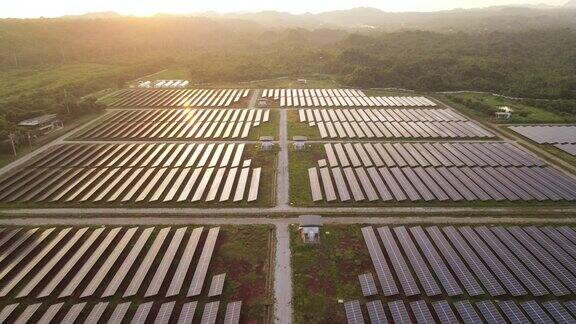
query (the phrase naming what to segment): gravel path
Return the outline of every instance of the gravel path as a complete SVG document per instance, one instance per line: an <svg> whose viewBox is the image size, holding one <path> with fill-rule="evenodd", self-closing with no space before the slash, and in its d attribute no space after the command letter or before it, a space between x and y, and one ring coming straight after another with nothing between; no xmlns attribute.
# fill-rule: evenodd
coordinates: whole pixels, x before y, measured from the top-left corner
<svg viewBox="0 0 576 324"><path fill-rule="evenodd" d="M278 156L278 165L277 184L276 191L277 195L276 202L278 207L287 207L289 200L289 189L288 154L287 115L287 111L280 111L279 126L279 142L280 150Z"/></svg>
<svg viewBox="0 0 576 324"><path fill-rule="evenodd" d="M286 223L280 223L276 225L276 244L274 282L274 288L275 304L274 309L275 319L275 323L292 323L292 278L290 240L289 225Z"/></svg>

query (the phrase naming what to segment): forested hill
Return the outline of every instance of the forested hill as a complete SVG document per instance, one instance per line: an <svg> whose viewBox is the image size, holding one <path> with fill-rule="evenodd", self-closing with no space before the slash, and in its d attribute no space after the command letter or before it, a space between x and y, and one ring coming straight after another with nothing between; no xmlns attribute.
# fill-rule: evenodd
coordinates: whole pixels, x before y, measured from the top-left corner
<svg viewBox="0 0 576 324"><path fill-rule="evenodd" d="M345 30L325 29L268 29L257 24L240 20L213 20L205 18L164 17L160 18L127 18L76 20L62 19L28 20L0 20L0 71L47 66L59 66L78 63L112 64L122 66L152 65L159 67L186 66L192 80L198 82L243 81L282 76L293 76L315 73L330 75L349 85L367 87L403 87L421 90L456 90L465 89L500 92L504 94L529 97L576 98L576 28L544 28L515 31L499 31L487 33L439 33L427 31L413 31L353 33Z"/></svg>

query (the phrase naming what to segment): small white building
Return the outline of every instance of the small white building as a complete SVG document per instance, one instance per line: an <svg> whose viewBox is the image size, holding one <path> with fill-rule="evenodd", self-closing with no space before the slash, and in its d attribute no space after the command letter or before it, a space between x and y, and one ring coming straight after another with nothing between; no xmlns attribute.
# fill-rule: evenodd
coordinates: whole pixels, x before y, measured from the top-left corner
<svg viewBox="0 0 576 324"><path fill-rule="evenodd" d="M499 111L495 112L495 118L498 119L509 120L512 116L513 110L507 106L500 106L502 107L498 107Z"/></svg>
<svg viewBox="0 0 576 324"><path fill-rule="evenodd" d="M293 139L293 144L295 149L301 151L305 149L306 141L307 141L307 137L303 136L294 136Z"/></svg>
<svg viewBox="0 0 576 324"><path fill-rule="evenodd" d="M41 136L63 127L63 123L61 119L55 114L48 114L21 121L17 124L26 130L30 136L36 137Z"/></svg>
<svg viewBox="0 0 576 324"><path fill-rule="evenodd" d="M316 244L320 243L320 229L323 225L322 217L318 215L300 215L299 218L299 228L300 234L302 239L305 244Z"/></svg>
<svg viewBox="0 0 576 324"><path fill-rule="evenodd" d="M262 136L258 139L260 140L262 150L267 151L272 149L273 145L274 137L272 136Z"/></svg>

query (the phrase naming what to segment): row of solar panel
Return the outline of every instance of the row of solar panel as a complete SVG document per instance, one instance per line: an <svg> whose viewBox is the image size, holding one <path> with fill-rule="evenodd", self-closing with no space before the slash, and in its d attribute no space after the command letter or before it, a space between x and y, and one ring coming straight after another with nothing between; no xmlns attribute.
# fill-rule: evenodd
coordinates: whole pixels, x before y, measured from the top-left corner
<svg viewBox="0 0 576 324"><path fill-rule="evenodd" d="M195 166L200 167L207 166L212 167L221 166L238 167L247 160L242 160L245 144L208 143L172 144L165 143L157 144L148 143L144 144L111 144L65 144L56 146L34 159L31 163L27 164L26 168L82 167L191 167Z"/></svg>
<svg viewBox="0 0 576 324"><path fill-rule="evenodd" d="M326 161L330 167L340 166L345 167L351 166L356 167L362 166L367 167L377 166L398 167L408 166L413 167L466 166L470 167L477 166L544 166L544 162L538 158L509 143L501 142L451 142L443 143L417 142L391 143L328 143L324 144L327 160L320 160L318 163L320 167L326 166Z"/></svg>
<svg viewBox="0 0 576 324"><path fill-rule="evenodd" d="M461 296L465 292L472 297L488 294L493 297L506 295L519 296L545 296L551 294L555 296L568 296L576 293L576 231L568 227L555 228L551 227L484 227L449 227L439 228L434 226L424 229L420 227L401 227L383 227L376 229L382 245L371 227L363 227L362 231L383 296L394 296L402 293L407 296L418 296L424 294L428 296ZM368 274L359 279L364 293L374 295L378 290Z"/></svg>
<svg viewBox="0 0 576 324"><path fill-rule="evenodd" d="M38 298L50 296L61 298L79 294L81 298L90 296L103 298L118 295L123 298L138 295L146 297L162 295L167 297L183 294L188 297L201 295L219 232L219 227L211 228L204 238L202 227L189 230L185 227L172 230L169 226L156 231L154 227L140 228L110 228L102 227L94 229L85 227L77 229L73 228L56 229L20 228L4 230L0 239L1 259L4 265L0 270L1 298ZM220 282L212 280L215 286L210 289L215 296L221 293ZM196 264L192 262L199 246L203 248ZM164 283L169 284L168 289L161 289ZM168 271L176 266L175 271ZM193 277L187 275L193 272Z"/></svg>
<svg viewBox="0 0 576 324"><path fill-rule="evenodd" d="M572 144L556 144L555 147L571 155L576 156L576 143Z"/></svg>
<svg viewBox="0 0 576 324"><path fill-rule="evenodd" d="M424 107L428 106L433 107L437 104L425 97L402 96L371 97L366 96L361 90L349 89L263 89L262 98L270 98L279 102L280 107L346 107L344 106L354 107Z"/></svg>
<svg viewBox="0 0 576 324"><path fill-rule="evenodd" d="M449 302L444 300L428 303L423 300L408 302L408 308L404 301L394 301L384 304L379 300L375 300L366 303L367 317L372 324L397 323L404 323L408 324L415 323L421 324L438 323L444 323L448 324L463 323L469 324L484 323L494 324L507 323L517 324L524 323L574 323L576 314L576 301L560 302L555 300L539 303L533 300L525 301L517 303L511 300L494 302L490 301L480 301L473 304L468 301L461 301ZM359 301L349 301L344 304L348 324L362 324L366 323L362 307Z"/></svg>
<svg viewBox="0 0 576 324"><path fill-rule="evenodd" d="M308 171L312 201L342 202L355 201L443 201L473 201L477 200L486 201L548 200L557 201L563 200L572 201L576 199L576 180L561 172L550 167L416 167L382 167L378 168L328 167L312 167Z"/></svg>
<svg viewBox="0 0 576 324"><path fill-rule="evenodd" d="M137 167L72 168L28 169L4 180L0 185L3 189L0 194L0 201L9 202L153 202L208 202L243 201L252 202L258 200L261 168L241 167L226 168L204 167L189 168L153 167L149 168Z"/></svg>
<svg viewBox="0 0 576 324"><path fill-rule="evenodd" d="M509 128L518 133L540 144L551 144L572 143L576 143L576 125L531 125L529 126L510 126Z"/></svg>
<svg viewBox="0 0 576 324"><path fill-rule="evenodd" d="M320 134L321 138L357 138L361 139L382 138L491 138L495 136L491 133L472 121L466 121L464 122L328 122L310 123L310 126L317 126Z"/></svg>
<svg viewBox="0 0 576 324"><path fill-rule="evenodd" d="M451 121L467 121L468 119L462 115L451 109L298 109L300 122L335 122L339 121L344 122L371 122L427 122L442 121L446 122Z"/></svg>
<svg viewBox="0 0 576 324"><path fill-rule="evenodd" d="M239 104L243 98L247 98L250 91L249 89L122 89L110 95L115 100L109 104L113 107L171 107L175 108L184 107L229 107Z"/></svg>
<svg viewBox="0 0 576 324"><path fill-rule="evenodd" d="M67 323L99 323L103 322L117 324L128 322L136 324L142 324L149 322L160 324L176 323L183 324L191 324L196 318L202 324L215 324L218 318L219 301L206 303L201 317L195 316L198 301L184 303L179 308L176 302L170 302L154 305L154 302L148 302L139 305L135 312L130 311L131 301L114 305L108 302L100 302L88 308L86 302L66 307L61 303L49 305L41 303L32 304L27 306L16 304L7 305L0 312L0 323L48 323L52 322ZM238 324L240 321L242 301L228 302L223 320L223 324ZM153 307L157 308L156 315L151 315Z"/></svg>
<svg viewBox="0 0 576 324"><path fill-rule="evenodd" d="M201 113L188 119L177 121L165 121L159 122L155 121L145 122L136 121L126 122L118 122L107 119L75 136L76 138L87 139L168 139L172 140L185 139L209 139L222 138L226 139L247 138L252 127L257 127L263 122L268 122L269 118L269 110L266 110L263 115L259 109L255 116L241 116L235 120L220 120L213 118L211 121L206 118L206 114ZM226 110L229 112L238 112L241 110ZM163 110L168 112L172 112L175 110ZM227 111L223 109L218 109L222 112ZM244 121L243 118L251 118Z"/></svg>

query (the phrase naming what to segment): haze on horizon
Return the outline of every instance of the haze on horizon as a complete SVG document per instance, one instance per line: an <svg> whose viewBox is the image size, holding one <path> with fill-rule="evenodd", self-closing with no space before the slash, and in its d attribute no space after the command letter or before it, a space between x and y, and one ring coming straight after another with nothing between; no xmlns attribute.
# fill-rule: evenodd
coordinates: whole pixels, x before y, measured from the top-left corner
<svg viewBox="0 0 576 324"><path fill-rule="evenodd" d="M242 12L253 12L269 10L282 11L297 14L309 12L317 13L326 11L348 9L358 7L371 7L391 12L397 12L416 11L421 12L447 10L458 8L466 9L515 4L561 6L569 0L470 0L466 1L446 0L431 1L425 0L390 1L374 0L348 0L316 1L294 0L290 1L268 0L243 1L231 0L190 1L182 0L126 0L122 1L112 0L93 0L89 1L67 0L54 0L50 1L32 0L22 0L4 4L0 14L0 18L22 18L55 17L66 15L76 15L94 12L104 12L111 11L126 15L147 16L159 13L176 14L186 14L210 11L221 13Z"/></svg>

